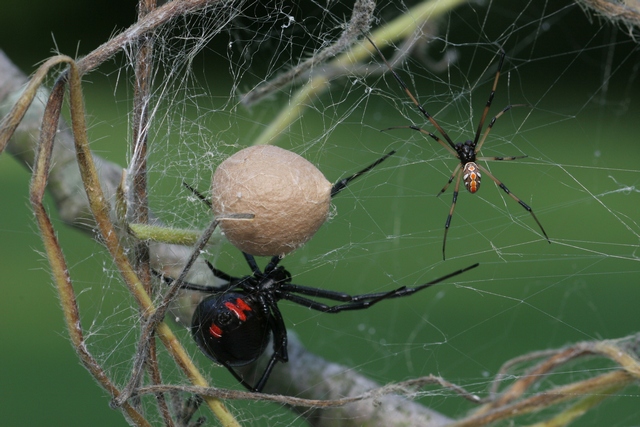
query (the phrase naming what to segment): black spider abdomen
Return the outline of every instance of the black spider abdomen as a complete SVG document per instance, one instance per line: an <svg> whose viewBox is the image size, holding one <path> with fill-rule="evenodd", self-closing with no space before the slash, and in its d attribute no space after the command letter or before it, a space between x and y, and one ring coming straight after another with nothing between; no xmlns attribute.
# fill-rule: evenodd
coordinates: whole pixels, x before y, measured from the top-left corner
<svg viewBox="0 0 640 427"><path fill-rule="evenodd" d="M270 336L269 321L265 317L264 312L260 310L257 302L243 294L235 292L229 292L222 295L213 295L203 300L197 307L192 319L191 331L195 341L203 352L214 361L231 366L243 366L255 361L266 349Z"/></svg>

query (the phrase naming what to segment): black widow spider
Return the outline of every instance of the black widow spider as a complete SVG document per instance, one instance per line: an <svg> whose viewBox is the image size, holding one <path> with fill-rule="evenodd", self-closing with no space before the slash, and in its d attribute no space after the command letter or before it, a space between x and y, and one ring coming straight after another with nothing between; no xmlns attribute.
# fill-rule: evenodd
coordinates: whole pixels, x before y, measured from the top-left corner
<svg viewBox="0 0 640 427"><path fill-rule="evenodd" d="M288 359L286 326L278 306L279 300L288 300L308 308L327 313L337 313L342 311L366 309L385 299L407 296L476 267L478 263L446 275L414 288L401 287L387 292L379 292L352 296L345 293L293 284L291 274L282 266L278 265L281 259L277 256L273 257L262 272L258 266L253 256L242 252L253 274L239 278L231 276L217 269L205 260L214 276L229 283L216 288L184 282L181 288L213 294L200 301L192 317L191 333L201 351L211 359L228 369L239 382L250 391L261 392L277 362L287 363ZM245 366L257 360L265 351L271 335L273 335L273 353L263 373L255 385L251 385L235 371L234 367ZM341 302L341 304L331 306L311 299L309 297ZM163 277L170 285L174 279Z"/></svg>
<svg viewBox="0 0 640 427"><path fill-rule="evenodd" d="M393 69L380 50L371 39L365 33L365 36L373 46L389 70L416 107L444 138L447 143L443 142L438 136L431 132L414 125L410 126L394 127L384 130L406 128L418 131L432 138L440 144L455 157L461 161L454 169L447 183L438 193L438 197L445 192L454 179L456 179L451 207L445 223L445 228L442 251L445 260L445 248L448 231L455 208L457 200L461 177L465 187L472 194L479 190L481 182L481 172L485 173L506 193L530 213L542 232L547 241L551 243L547 234L531 208L513 193L499 180L484 167L476 162L481 161L508 161L528 157L526 156L494 157L477 157L477 156L494 124L502 115L514 107L524 106L524 104L508 105L495 116L491 120L480 140L480 135L493 100L505 57L504 49L500 49L500 57L492 88L484 109L473 140L468 140L463 143L454 143L446 132L418 101L400 77Z"/></svg>
<svg viewBox="0 0 640 427"><path fill-rule="evenodd" d="M288 361L287 340L287 330L277 303L284 299L321 312L336 313L341 311L365 309L384 299L407 296L478 266L473 265L414 288L401 287L388 292L381 292L352 296L345 293L292 284L292 275L279 264L281 257L273 256L262 272L252 255L242 252L253 274L239 278L231 276L215 268L209 261L205 261L214 276L229 283L220 287L213 287L183 282L181 288L212 294L199 303L192 316L191 331L198 346L209 358L227 368L240 383L249 390L259 392L263 389L276 363ZM263 373L255 385L250 384L233 368L247 365L257 360L265 351L271 335L273 335L273 353ZM370 165L348 177L338 180L332 187L330 194L332 198L345 188L351 181L374 168L396 152L391 151ZM321 298L344 303L332 306L313 300L307 297ZM184 185L206 204L211 205L205 196L185 183ZM169 285L175 280L155 271L156 275L161 276Z"/></svg>

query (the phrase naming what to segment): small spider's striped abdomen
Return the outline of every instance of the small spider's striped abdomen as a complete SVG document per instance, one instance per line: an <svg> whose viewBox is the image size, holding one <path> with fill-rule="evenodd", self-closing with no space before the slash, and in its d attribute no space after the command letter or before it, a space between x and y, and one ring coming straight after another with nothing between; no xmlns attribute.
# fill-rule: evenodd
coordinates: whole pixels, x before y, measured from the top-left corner
<svg viewBox="0 0 640 427"><path fill-rule="evenodd" d="M479 171L478 166L473 162L469 162L464 165L463 172L463 178L464 184L466 188L469 192L474 193L478 191L480 187L481 181L481 175Z"/></svg>

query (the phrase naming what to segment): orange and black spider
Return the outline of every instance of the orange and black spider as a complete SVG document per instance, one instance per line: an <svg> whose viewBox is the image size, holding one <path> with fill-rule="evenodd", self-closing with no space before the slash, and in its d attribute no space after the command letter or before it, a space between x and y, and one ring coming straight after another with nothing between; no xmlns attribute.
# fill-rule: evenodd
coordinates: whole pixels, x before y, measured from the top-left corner
<svg viewBox="0 0 640 427"><path fill-rule="evenodd" d="M481 182L481 173L485 174L495 182L506 193L530 213L540 228L546 240L550 243L547 234L531 208L513 193L484 167L477 163L477 161L502 161L520 159L528 156L492 157L477 156L497 119L512 108L520 105L509 105L492 118L480 139L484 124L496 91L505 56L504 50L500 49L499 53L500 57L492 88L484 109L473 140L468 140L464 142L454 143L447 133L429 113L425 110L400 77L393 69L380 50L370 38L366 36L380 56L394 77L421 113L445 139L446 143L433 133L414 125L401 127L395 127L389 129L406 128L418 131L432 138L439 143L460 161L453 171L448 181L438 194L438 196L445 192L451 183L456 179L451 207L445 223L445 229L442 250L444 260L447 234L456 205L461 178L468 192L474 193L479 190Z"/></svg>

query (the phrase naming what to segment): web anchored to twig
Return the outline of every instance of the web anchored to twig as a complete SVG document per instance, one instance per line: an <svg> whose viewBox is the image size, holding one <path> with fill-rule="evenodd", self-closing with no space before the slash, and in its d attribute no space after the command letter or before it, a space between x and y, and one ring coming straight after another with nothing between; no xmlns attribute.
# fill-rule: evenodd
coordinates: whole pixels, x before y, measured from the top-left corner
<svg viewBox="0 0 640 427"><path fill-rule="evenodd" d="M640 70L634 39L610 26L591 27L582 10L568 4L476 4L438 0L410 6L367 2L319 4L175 1L154 9L153 2L140 3L138 22L78 61L63 55L45 61L22 92L26 80L5 57L0 57L1 147L32 169L31 201L73 346L84 365L133 425L201 425L203 416L227 425L242 424L345 423L477 426L495 423L566 425L586 413L613 426L628 424L628 401L635 405L636 391L621 391L638 380L637 335L615 341L595 338L633 332L638 278L638 152L634 90ZM200 199L211 200L212 176L222 162L252 144L273 143L305 160L324 175L326 211L314 236L273 258L253 259L225 241L218 221L256 221L256 212L215 213ZM193 313L204 299L234 293L245 303L255 296L261 304L243 306L235 299L214 313L242 319L251 310L267 311L255 363L232 365L218 353L201 355L202 342L193 341ZM520 197L486 179L482 192L461 190L447 244L447 261L442 261L442 220L453 215L451 201L436 197L445 182L480 184L471 174L456 174L471 161L486 177L501 177ZM97 99L85 90L90 120L86 125L81 84L87 73L122 51L118 73L92 73L92 82L107 78L115 98ZM49 190L61 220L96 238L107 250L70 243L49 215L44 188ZM35 268L21 268L18 277L7 276L6 300L19 304L25 291ZM276 407L237 409L225 402L234 398L279 402ZM464 163L456 145L469 139L485 152ZM218 320L201 323L208 339L228 332ZM58 124L65 94L69 93L71 128ZM456 398L456 413L441 414L429 408ZM591 28L584 39L576 26L567 42L565 19ZM302 196L282 201L264 191L276 207L297 207ZM118 106L117 117L103 117L94 104ZM126 165L111 164L94 153L129 159ZM477 263L482 266L455 278L446 275ZM283 414L282 403L296 411L295 422ZM235 391L242 383L265 393ZM522 354L500 367L500 356ZM415 131L380 132L400 125ZM448 279L432 287L423 286L443 275ZM261 177L275 169L274 164L260 167ZM502 110L488 111L494 95ZM230 201L250 195L241 187ZM122 106L131 104L131 116L122 116ZM21 261L7 258L7 272ZM131 90L118 91L127 81L135 82ZM293 169L288 164L277 168L285 175ZM280 343L267 342L268 335L278 335ZM28 307L35 322L41 312ZM483 162L519 158L518 162ZM12 318L2 322L19 329ZM235 176L242 186L246 173ZM555 244L545 244L547 231ZM42 88L51 83L51 96Z"/></svg>

